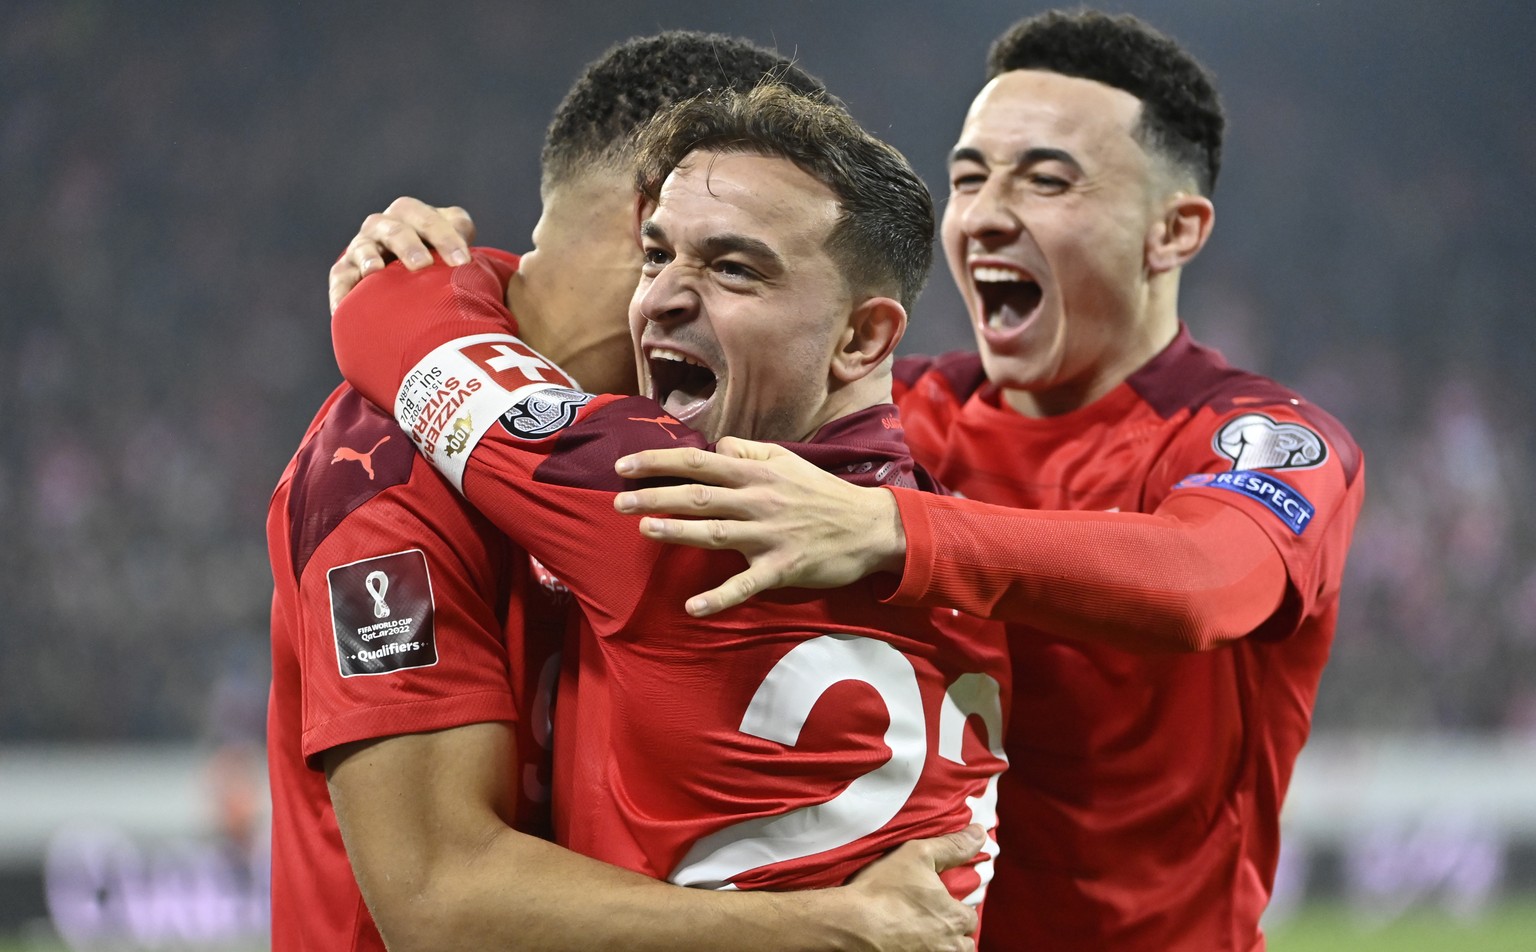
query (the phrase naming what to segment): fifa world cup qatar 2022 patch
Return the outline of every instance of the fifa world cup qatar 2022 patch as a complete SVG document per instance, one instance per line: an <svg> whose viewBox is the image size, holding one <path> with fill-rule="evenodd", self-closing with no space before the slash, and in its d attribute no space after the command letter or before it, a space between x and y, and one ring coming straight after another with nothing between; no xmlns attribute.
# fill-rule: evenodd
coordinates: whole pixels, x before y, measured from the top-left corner
<svg viewBox="0 0 1536 952"><path fill-rule="evenodd" d="M366 559L332 568L327 574L339 670L343 677L379 675L411 668L427 667L437 664L434 623L434 604L426 559L422 550L414 549Z"/></svg>

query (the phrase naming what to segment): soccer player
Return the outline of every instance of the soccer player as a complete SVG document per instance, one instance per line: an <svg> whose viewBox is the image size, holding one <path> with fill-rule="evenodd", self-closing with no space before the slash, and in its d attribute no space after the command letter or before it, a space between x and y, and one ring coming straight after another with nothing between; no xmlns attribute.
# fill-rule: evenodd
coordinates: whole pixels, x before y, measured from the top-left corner
<svg viewBox="0 0 1536 952"><path fill-rule="evenodd" d="M559 591L422 460L392 419L343 385L323 405L274 493L267 528L274 576L273 671L268 744L273 806L273 949L395 948L947 948L970 930L974 914L949 898L932 869L972 858L981 837L908 846L846 888L808 893L731 896L675 888L574 854L532 836L547 826L549 688L566 606ZM671 97L727 86L752 86L767 73L814 91L821 85L770 52L726 37L673 33L620 44L591 66L561 105L544 146L543 216L535 251L524 257L507 293L531 337L601 387L633 386L634 368L623 317L638 274L632 234L635 203L629 133Z"/></svg>
<svg viewBox="0 0 1536 952"><path fill-rule="evenodd" d="M1210 77L1178 44L1129 16L1047 13L1015 24L991 48L987 83L971 105L952 153L942 243L971 318L979 352L899 363L898 404L915 457L966 499L848 485L774 447L725 443L741 460L701 452L651 453L626 461L630 476L692 476L716 485L645 489L619 498L626 512L691 516L643 520L649 538L745 551L752 567L688 603L702 618L776 585L840 585L881 567L902 572L894 603L941 606L1009 620L1015 695L1006 747L1012 767L1000 789L1001 846L983 950L1262 950L1259 919L1270 895L1279 851L1279 813L1334 634L1345 555L1364 493L1362 454L1342 425L1279 383L1233 367L1192 339L1177 315L1180 275L1209 237L1224 120Z"/></svg>
<svg viewBox="0 0 1536 952"><path fill-rule="evenodd" d="M637 147L644 194L653 207L640 224L644 265L630 313L645 397L597 396L576 390L560 370L506 331L497 256L483 254L468 266L410 272L396 266L363 281L335 310L333 336L342 373L370 401L391 407L422 453L483 513L567 582L582 611L573 707L563 687L556 728L556 826L559 839L586 854L682 884L738 889L832 886L900 842L990 822L1008 689L1002 626L950 612L883 606L865 583L821 595L785 594L728 618L699 623L681 610L683 592L735 570L738 557L644 540L613 506L613 494L633 484L614 475L614 459L637 448L704 444L727 433L789 442L821 468L857 484L934 488L907 453L890 399L892 354L930 265L933 216L928 191L899 154L860 129L839 106L772 84L697 98L665 110L643 130ZM945 876L954 895L979 904L990 876L991 850Z"/></svg>

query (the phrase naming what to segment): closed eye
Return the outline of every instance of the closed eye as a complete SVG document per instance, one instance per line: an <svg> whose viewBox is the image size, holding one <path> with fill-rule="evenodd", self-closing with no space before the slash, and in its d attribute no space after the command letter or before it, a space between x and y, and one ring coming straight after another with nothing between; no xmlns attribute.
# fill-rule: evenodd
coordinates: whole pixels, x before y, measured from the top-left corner
<svg viewBox="0 0 1536 952"><path fill-rule="evenodd" d="M714 271L726 277L741 280L751 280L760 277L756 271L741 263L733 260L721 260L714 263Z"/></svg>
<svg viewBox="0 0 1536 952"><path fill-rule="evenodd" d="M954 192L961 193L974 192L983 187L988 176L984 173L976 171L962 173L958 172L951 175L951 187Z"/></svg>

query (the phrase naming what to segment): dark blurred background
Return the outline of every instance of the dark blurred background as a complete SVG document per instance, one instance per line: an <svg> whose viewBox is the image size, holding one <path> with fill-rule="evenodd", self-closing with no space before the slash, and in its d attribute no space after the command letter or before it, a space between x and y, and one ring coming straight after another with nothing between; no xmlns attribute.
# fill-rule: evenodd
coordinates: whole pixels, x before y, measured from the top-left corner
<svg viewBox="0 0 1536 952"><path fill-rule="evenodd" d="M167 838L211 830L257 872L222 891L220 934L262 938L259 755L268 672L266 628L270 590L263 531L267 497L318 404L339 379L329 352L325 271L363 218L403 193L472 210L485 243L522 251L537 215L538 153L546 120L580 68L615 40L668 27L740 33L792 56L825 79L867 126L902 149L942 197L945 156L980 80L988 41L1037 4L906 0L820 2L266 3L5 0L0 15L0 411L8 438L0 460L0 888L0 926L119 948L125 920L146 948L171 934L116 908ZM1199 337L1333 410L1366 449L1369 487L1348 570L1342 618L1292 802L1281 897L1333 885L1389 916L1436 890L1457 916L1480 907L1506 880L1536 891L1536 737L1536 523L1526 494L1536 478L1536 266L1536 4L1487 0L1173 0L1105 5L1137 13L1181 40L1217 74L1231 123L1213 241L1185 277L1184 317ZM940 262L903 348L930 352L971 346L967 321Z"/></svg>

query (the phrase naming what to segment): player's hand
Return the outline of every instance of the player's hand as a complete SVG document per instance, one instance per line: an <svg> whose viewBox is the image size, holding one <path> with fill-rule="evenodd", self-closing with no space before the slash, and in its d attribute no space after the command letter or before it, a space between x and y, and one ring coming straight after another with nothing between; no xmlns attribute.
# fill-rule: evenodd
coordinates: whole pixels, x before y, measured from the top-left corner
<svg viewBox="0 0 1536 952"><path fill-rule="evenodd" d="M890 952L929 952L934 949L973 952L978 919L976 910L954 899L937 874L970 861L979 853L984 841L984 829L975 824L947 836L908 842L861 871L846 888L857 896L852 909L869 913L870 923L855 923L856 930L863 931L873 926L876 931L864 933L869 948Z"/></svg>
<svg viewBox="0 0 1536 952"><path fill-rule="evenodd" d="M651 450L618 459L615 471L628 478L673 477L689 481L686 485L642 489L618 494L614 503L619 512L644 515L639 530L650 539L712 549L735 549L746 557L750 566L718 587L688 599L686 610L695 617L704 617L739 604L763 590L785 587L831 588L844 586L877 571L901 571L907 543L894 497L884 489L858 487L814 466L783 447L729 437L718 442L716 453L696 448Z"/></svg>
<svg viewBox="0 0 1536 952"><path fill-rule="evenodd" d="M461 265L469 262L469 248L477 231L468 213L459 206L435 207L411 197L399 197L382 212L369 215L329 273L329 297L332 314L345 295L365 276L383 267L389 258L399 258L409 270L418 270L432 262L430 250L436 250L449 265Z"/></svg>

